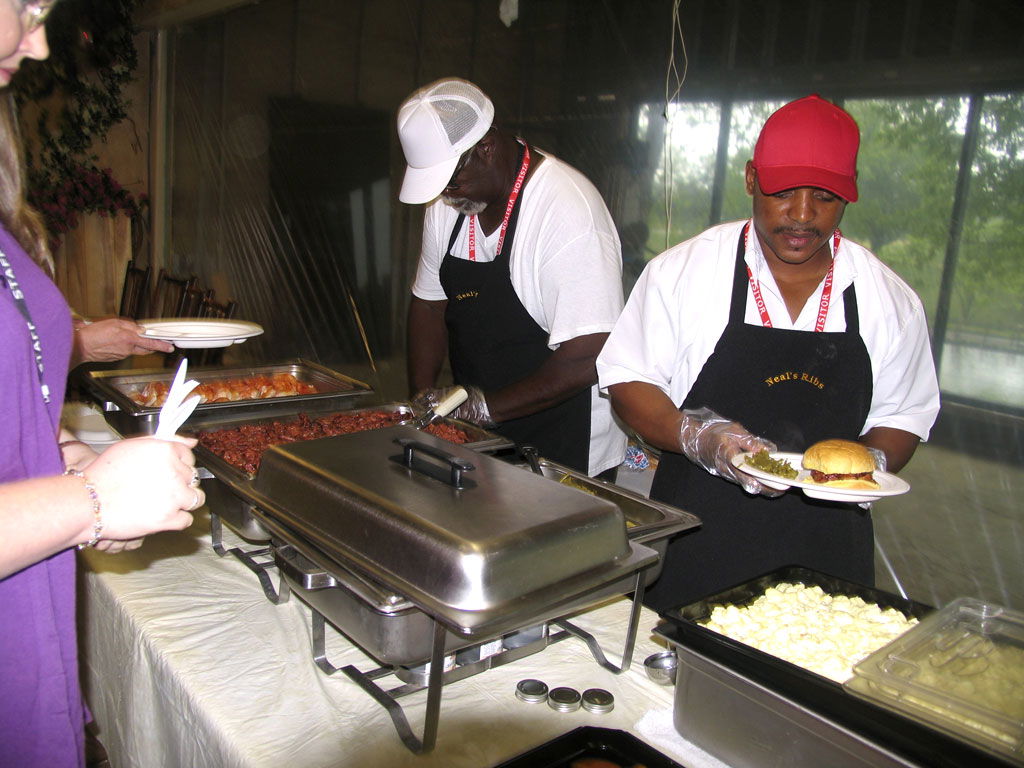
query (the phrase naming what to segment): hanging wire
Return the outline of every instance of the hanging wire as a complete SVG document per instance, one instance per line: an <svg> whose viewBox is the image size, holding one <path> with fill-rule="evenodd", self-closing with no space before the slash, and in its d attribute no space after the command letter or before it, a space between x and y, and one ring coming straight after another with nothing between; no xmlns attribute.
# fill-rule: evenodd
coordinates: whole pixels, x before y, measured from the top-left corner
<svg viewBox="0 0 1024 768"><path fill-rule="evenodd" d="M664 148L664 171L663 176L665 207L665 250L671 246L671 231L673 186L672 119L670 108L680 93L686 78L688 63L685 40L680 17L680 8L681 0L673 0L672 7L671 36L670 49L665 81L665 101L662 115L668 126L663 136ZM676 61L676 48L677 38L682 59L682 69L681 74Z"/></svg>

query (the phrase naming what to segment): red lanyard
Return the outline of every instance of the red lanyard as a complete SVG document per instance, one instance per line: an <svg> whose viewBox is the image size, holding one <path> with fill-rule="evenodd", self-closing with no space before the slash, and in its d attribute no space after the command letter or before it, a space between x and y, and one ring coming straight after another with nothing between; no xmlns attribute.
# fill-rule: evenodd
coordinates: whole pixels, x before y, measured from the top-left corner
<svg viewBox="0 0 1024 768"><path fill-rule="evenodd" d="M824 280L824 284L815 326L815 332L823 331L830 303L833 283L833 275L835 256L838 252L841 236L840 230L836 229L833 234L833 258ZM764 327L773 327L757 281L754 280L749 264L747 270L748 277L756 304ZM748 221L744 229L744 239L746 244L751 223Z"/></svg>
<svg viewBox="0 0 1024 768"><path fill-rule="evenodd" d="M523 146L524 150L523 159L512 190L508 199L503 219L500 228L500 232L497 244L496 256L501 254L504 240L511 214L519 195L530 164L530 155L528 147L524 142ZM469 260L476 261L475 237L475 222L477 217L474 215L470 217L468 237L469 247Z"/></svg>

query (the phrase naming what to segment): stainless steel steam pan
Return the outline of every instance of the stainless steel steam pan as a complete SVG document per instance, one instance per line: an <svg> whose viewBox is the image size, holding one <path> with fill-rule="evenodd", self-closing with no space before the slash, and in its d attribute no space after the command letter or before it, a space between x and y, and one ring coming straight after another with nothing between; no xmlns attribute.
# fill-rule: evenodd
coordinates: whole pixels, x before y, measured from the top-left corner
<svg viewBox="0 0 1024 768"><path fill-rule="evenodd" d="M1002 761L967 744L849 693L838 683L701 626L715 604L744 604L780 581L820 586L827 594L852 596L923 619L932 609L925 604L799 566L790 565L700 600L665 612L654 632L674 645L681 660L675 690L674 727L685 738L731 765L793 764L797 765L860 766L905 765L950 768L1005 765ZM735 722L745 723L742 730L735 729Z"/></svg>
<svg viewBox="0 0 1024 768"><path fill-rule="evenodd" d="M275 564L293 592L319 612L339 630L381 664L392 666L415 666L430 657L434 620L408 599L362 575L329 559L293 532L270 518L265 518L264 525L273 531ZM478 642L475 638L447 631L445 635L445 654Z"/></svg>
<svg viewBox="0 0 1024 768"><path fill-rule="evenodd" d="M580 596L620 581L657 561L656 552L628 540L624 517L616 504L560 485L494 458L448 442L404 425L306 442L275 446L266 451L253 485L252 503L257 518L267 517L288 526L335 564L347 565L394 590L457 631L467 634L518 628L548 608L555 610Z"/></svg>
<svg viewBox="0 0 1024 768"><path fill-rule="evenodd" d="M255 514L272 534L274 561L290 589L378 662L390 666L415 667L430 657L434 617L415 602L354 568L339 563L286 525L257 508ZM570 594L568 585L560 585L543 599L528 599L520 610L510 611L487 624L472 628L468 634L450 626L445 633L445 654L507 634L512 631L569 615L603 600L635 590L635 572L644 560L635 560L626 566L625 574L619 564L587 582L579 580ZM642 546L635 546L641 557L648 560L652 551Z"/></svg>
<svg viewBox="0 0 1024 768"><path fill-rule="evenodd" d="M341 410L349 407L355 399L372 394L373 390L368 384L313 362L301 358L280 363L230 368L195 368L188 371L189 378L205 383L216 380L265 376L282 373L293 374L300 382L312 384L318 389L316 393L283 397L200 404L186 423L190 428L200 428L205 424L225 417L287 415L303 411ZM155 433L160 408L137 404L130 396L151 382L171 383L174 369L146 369L134 370L120 369L116 370L93 370L75 374L85 391L100 406L109 425L125 436Z"/></svg>

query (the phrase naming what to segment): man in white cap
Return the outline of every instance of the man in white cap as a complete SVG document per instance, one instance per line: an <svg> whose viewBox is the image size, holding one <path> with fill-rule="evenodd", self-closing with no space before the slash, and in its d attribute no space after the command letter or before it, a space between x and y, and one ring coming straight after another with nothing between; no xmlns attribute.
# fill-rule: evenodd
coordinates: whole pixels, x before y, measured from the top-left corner
<svg viewBox="0 0 1024 768"><path fill-rule="evenodd" d="M783 106L766 121L745 172L746 191L752 198L752 218L714 227L654 258L644 270L598 361L601 385L609 388L617 413L648 442L663 449L650 497L687 509L701 517L702 526L669 542L660 577L645 593L644 602L658 610L681 606L788 565L799 565L866 586L874 584L872 521L855 493L817 489L813 499L794 487L784 493L762 484L732 461L748 450L801 452L828 437L857 440L877 452L878 469L900 470L927 436L939 410L939 395L923 305L912 289L872 253L841 236L838 226L847 205L858 199L856 162L860 131L849 113L814 94Z"/></svg>
<svg viewBox="0 0 1024 768"><path fill-rule="evenodd" d="M471 397L454 415L487 427L522 445L534 446L543 457L592 475L615 469L624 457L625 435L614 422L609 402L598 393L595 360L622 307L621 248L613 221L597 190L581 173L494 124L494 106L484 93L468 81L448 77L416 91L401 105L397 119L398 133L408 165L399 197L404 203L427 204L419 263L408 316L408 364L410 392L431 404L444 395L437 382L447 353L455 383L467 387Z"/></svg>

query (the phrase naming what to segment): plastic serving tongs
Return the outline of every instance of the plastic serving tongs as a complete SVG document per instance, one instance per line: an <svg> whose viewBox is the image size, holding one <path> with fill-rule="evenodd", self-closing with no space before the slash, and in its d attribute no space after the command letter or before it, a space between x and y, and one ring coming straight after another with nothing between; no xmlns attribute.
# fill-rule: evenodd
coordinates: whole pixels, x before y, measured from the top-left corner
<svg viewBox="0 0 1024 768"><path fill-rule="evenodd" d="M165 401L159 413L157 427L153 437L161 439L169 439L174 436L182 425L189 417L202 399L198 394L185 399L200 382L193 380L185 381L187 369L187 358L182 358Z"/></svg>

